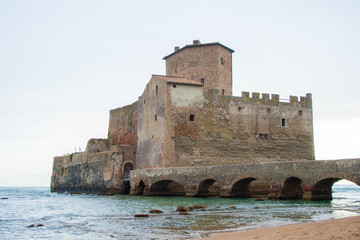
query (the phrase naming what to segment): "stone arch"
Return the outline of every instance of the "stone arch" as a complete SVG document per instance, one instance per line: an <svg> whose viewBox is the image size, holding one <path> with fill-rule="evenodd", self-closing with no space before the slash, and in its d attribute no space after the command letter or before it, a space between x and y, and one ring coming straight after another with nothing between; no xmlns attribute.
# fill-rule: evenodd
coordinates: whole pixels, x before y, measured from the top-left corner
<svg viewBox="0 0 360 240"><path fill-rule="evenodd" d="M257 179L255 180L250 182L248 187L250 195L253 197L265 197L269 195L271 193L272 189L271 183L262 179Z"/></svg>
<svg viewBox="0 0 360 240"><path fill-rule="evenodd" d="M186 196L186 191L183 185L171 180L161 180L156 182L151 185L149 195L158 196Z"/></svg>
<svg viewBox="0 0 360 240"><path fill-rule="evenodd" d="M235 184L233 184L230 194L230 197L235 198L247 198L251 197L251 195L249 191L249 184L253 181L257 179L255 178L253 178L249 177L251 178L246 178L238 180Z"/></svg>
<svg viewBox="0 0 360 240"><path fill-rule="evenodd" d="M335 178L329 177L331 178L326 178L319 181L311 188L311 199L314 200L332 200L332 187L334 183L342 179L340 178Z"/></svg>
<svg viewBox="0 0 360 240"><path fill-rule="evenodd" d="M281 199L302 199L304 193L302 187L302 180L296 177L290 177L285 180L280 198Z"/></svg>
<svg viewBox="0 0 360 240"><path fill-rule="evenodd" d="M123 172L126 173L131 173L129 172L133 170L133 163L131 162L126 162L123 166Z"/></svg>
<svg viewBox="0 0 360 240"><path fill-rule="evenodd" d="M215 197L220 196L220 185L216 180L212 179L206 179L199 184L199 188L198 192L196 196L201 197Z"/></svg>
<svg viewBox="0 0 360 240"><path fill-rule="evenodd" d="M140 180L137 186L136 186L134 195L143 195L145 187L145 184L143 180Z"/></svg>

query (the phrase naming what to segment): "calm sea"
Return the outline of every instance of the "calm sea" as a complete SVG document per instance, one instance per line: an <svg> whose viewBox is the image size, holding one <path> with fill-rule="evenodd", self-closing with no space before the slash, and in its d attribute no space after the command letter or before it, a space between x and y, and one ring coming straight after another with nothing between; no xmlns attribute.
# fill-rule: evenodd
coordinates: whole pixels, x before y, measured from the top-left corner
<svg viewBox="0 0 360 240"><path fill-rule="evenodd" d="M114 196L80 195L51 193L48 188L41 187L37 188L0 188L0 239L123 239L182 239L202 236L210 231L231 230L240 230L289 224L350 216L360 215L360 187L348 185L339 185L333 188L334 201L280 201L274 200L256 201L252 199L198 198L172 197ZM206 205L206 211L194 211L189 215L180 215L175 211L178 205L191 206L195 204ZM135 214L147 213L152 209L162 210L164 214L152 214L147 218L134 218ZM36 227L29 228L32 223Z"/></svg>

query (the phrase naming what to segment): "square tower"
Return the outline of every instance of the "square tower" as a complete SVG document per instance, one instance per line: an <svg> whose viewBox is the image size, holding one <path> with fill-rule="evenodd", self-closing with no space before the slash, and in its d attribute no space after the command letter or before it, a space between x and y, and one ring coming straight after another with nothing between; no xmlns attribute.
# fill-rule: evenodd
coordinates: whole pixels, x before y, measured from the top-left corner
<svg viewBox="0 0 360 240"><path fill-rule="evenodd" d="M199 40L194 40L192 45L187 45L183 48L175 47L175 51L171 54L163 58L166 62L166 75L171 76L181 76L198 82L204 85L203 89L206 91L210 89L218 89L221 95L232 95L232 56L233 50L217 42L215 43L211 43L201 44Z"/></svg>

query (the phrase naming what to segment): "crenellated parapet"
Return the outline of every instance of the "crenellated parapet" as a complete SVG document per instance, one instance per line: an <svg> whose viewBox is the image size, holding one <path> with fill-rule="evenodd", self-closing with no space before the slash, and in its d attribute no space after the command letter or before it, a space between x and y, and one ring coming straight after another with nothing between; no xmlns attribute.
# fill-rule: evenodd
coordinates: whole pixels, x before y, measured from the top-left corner
<svg viewBox="0 0 360 240"><path fill-rule="evenodd" d="M300 96L300 101L298 96L289 96L289 97L288 101L280 100L280 96L277 94L260 93L256 92L252 92L250 97L250 92L247 92L243 91L241 97L244 103L258 103L266 105L274 105L285 104L289 104L293 106L297 106L301 107L310 108L312 107L312 94L307 92L306 96Z"/></svg>

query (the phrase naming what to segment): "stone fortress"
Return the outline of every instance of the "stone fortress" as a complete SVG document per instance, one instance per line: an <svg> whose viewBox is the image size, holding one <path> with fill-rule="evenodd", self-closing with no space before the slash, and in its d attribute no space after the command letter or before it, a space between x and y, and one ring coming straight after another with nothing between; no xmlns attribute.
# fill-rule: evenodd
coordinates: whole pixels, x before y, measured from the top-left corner
<svg viewBox="0 0 360 240"><path fill-rule="evenodd" d="M54 158L51 190L57 192L113 194L155 195L217 196L228 197L247 197L257 194L272 196L277 198L331 199L331 185L341 179L347 179L360 184L359 172L350 170L359 167L359 159L344 161L338 163L345 169L340 172L333 169L337 161L315 161L313 131L312 100L311 93L301 97L291 96L288 101L280 101L279 95L242 92L242 97L232 96L232 56L233 50L219 43L210 43L202 44L197 40L183 48L175 47L174 52L163 58L166 62L166 75L153 75L139 99L130 105L115 109L110 111L108 139L90 139L84 152ZM320 178L314 180L314 174ZM336 170L341 169L336 165Z"/></svg>

